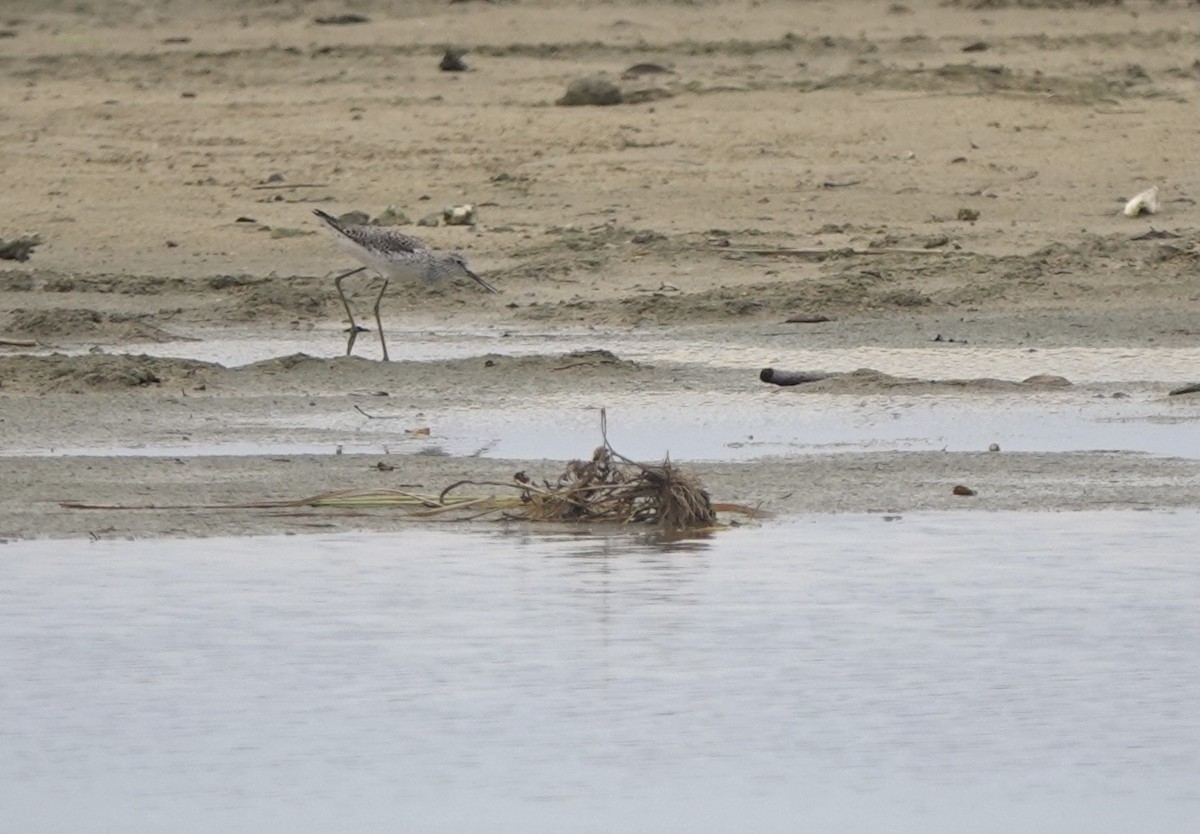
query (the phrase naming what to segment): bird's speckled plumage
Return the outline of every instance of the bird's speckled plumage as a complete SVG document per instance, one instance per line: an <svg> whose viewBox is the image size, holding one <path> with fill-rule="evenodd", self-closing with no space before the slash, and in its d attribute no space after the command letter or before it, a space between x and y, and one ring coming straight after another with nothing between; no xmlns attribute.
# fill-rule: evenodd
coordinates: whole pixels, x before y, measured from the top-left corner
<svg viewBox="0 0 1200 834"><path fill-rule="evenodd" d="M346 355L350 355L360 329L356 323L348 300L342 288L342 280L369 267L385 279L374 304L374 310L384 361L389 359L380 313L380 304L390 280L420 280L430 284L461 275L469 277L491 293L499 293L498 289L469 269L464 257L456 252L434 252L417 239L383 227L348 224L320 210L314 210L314 214L331 233L338 244L365 265L339 275L335 280L335 286L346 311L350 324Z"/></svg>
<svg viewBox="0 0 1200 834"><path fill-rule="evenodd" d="M469 269L464 257L456 252L436 252L430 249L420 240L384 227L346 224L319 209L313 212L331 232L339 245L367 266L389 279L421 280L427 283L433 283L460 275L468 276L491 293L499 292L495 287Z"/></svg>

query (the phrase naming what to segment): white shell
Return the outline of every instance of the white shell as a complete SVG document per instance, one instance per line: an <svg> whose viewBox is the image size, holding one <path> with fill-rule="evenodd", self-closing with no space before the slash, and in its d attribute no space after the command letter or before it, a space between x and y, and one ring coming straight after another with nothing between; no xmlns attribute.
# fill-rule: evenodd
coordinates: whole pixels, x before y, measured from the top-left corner
<svg viewBox="0 0 1200 834"><path fill-rule="evenodd" d="M473 225L475 221L476 213L475 205L469 204L455 206L446 206L443 210L443 221L448 225Z"/></svg>
<svg viewBox="0 0 1200 834"><path fill-rule="evenodd" d="M1136 217L1143 213L1154 214L1159 211L1158 187L1154 186L1136 195L1126 203L1123 212L1127 217Z"/></svg>

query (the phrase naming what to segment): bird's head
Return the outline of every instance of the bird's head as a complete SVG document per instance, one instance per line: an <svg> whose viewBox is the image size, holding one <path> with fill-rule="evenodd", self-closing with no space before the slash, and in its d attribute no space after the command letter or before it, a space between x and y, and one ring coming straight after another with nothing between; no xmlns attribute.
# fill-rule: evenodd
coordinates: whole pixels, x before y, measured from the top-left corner
<svg viewBox="0 0 1200 834"><path fill-rule="evenodd" d="M455 252L451 252L446 255L446 260L452 264L464 274L469 277L490 292L499 294L499 290L468 267L466 259L461 253Z"/></svg>

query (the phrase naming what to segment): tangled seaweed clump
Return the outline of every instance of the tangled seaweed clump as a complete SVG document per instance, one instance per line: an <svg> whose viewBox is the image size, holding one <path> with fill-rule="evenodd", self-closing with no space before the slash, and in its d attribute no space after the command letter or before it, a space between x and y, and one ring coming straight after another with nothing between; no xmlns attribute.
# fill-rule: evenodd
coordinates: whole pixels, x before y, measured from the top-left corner
<svg viewBox="0 0 1200 834"><path fill-rule="evenodd" d="M544 480L539 486L524 472L516 472L511 483L460 481L446 488L438 498L443 504L452 492L463 486L502 486L516 489L519 493L520 507L505 509L505 518L539 522L608 522L653 524L674 531L712 527L718 522L716 508L697 478L672 465L669 458L656 465L638 463L615 451L608 440L605 409L601 409L601 429L603 444L595 449L590 461L572 460L554 483ZM728 509L753 515L755 511L729 504Z"/></svg>
<svg viewBox="0 0 1200 834"><path fill-rule="evenodd" d="M617 454L605 440L605 444L596 449L590 461L571 461L555 483L545 482L539 487L522 471L514 475L514 485L520 492L521 510L506 513L509 517L532 521L581 522L611 521L655 524L671 531L709 527L717 523L717 514L708 494L696 478L678 469L667 460L658 466L637 463ZM452 489L462 485L457 483L443 493L442 498Z"/></svg>

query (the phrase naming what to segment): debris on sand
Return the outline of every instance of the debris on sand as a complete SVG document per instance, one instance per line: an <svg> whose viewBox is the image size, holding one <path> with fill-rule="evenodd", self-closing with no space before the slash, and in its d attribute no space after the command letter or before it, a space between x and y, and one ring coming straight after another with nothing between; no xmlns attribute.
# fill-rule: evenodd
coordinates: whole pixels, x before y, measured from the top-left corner
<svg viewBox="0 0 1200 834"><path fill-rule="evenodd" d="M594 451L589 461L572 460L554 481L543 480L540 484L523 472L516 473L510 482L462 480L451 484L436 495L385 488L339 490L294 500L212 505L168 506L151 504L133 505L100 505L75 502L60 502L67 509L139 510L150 509L300 509L323 508L351 510L395 507L414 520L438 519L460 521L491 517L506 521L588 523L647 524L668 532L705 530L719 526L717 512L733 513L756 519L769 514L740 504L714 503L695 476L673 465L668 458L658 465L635 462L614 450L607 438L605 409L601 409L601 432L604 443ZM489 487L502 489L506 494L463 494L463 487Z"/></svg>
<svg viewBox="0 0 1200 834"><path fill-rule="evenodd" d="M625 99L619 87L613 82L599 75L583 77L575 80L570 83L566 92L556 103L561 106L608 106L620 104Z"/></svg>
<svg viewBox="0 0 1200 834"><path fill-rule="evenodd" d="M460 72L467 71L468 67L464 59L465 51L457 49L447 49L444 53L439 63L439 69L446 72Z"/></svg>
<svg viewBox="0 0 1200 834"><path fill-rule="evenodd" d="M394 204L388 206L377 216L369 221L370 225L383 226L393 226L406 225L411 222L406 213L396 205Z"/></svg>
<svg viewBox="0 0 1200 834"><path fill-rule="evenodd" d="M449 205L443 208L441 217L446 226L458 225L463 225L470 226L475 224L476 220L476 207L472 204L463 204L461 205Z"/></svg>
<svg viewBox="0 0 1200 834"><path fill-rule="evenodd" d="M33 249L43 242L39 234L25 235L10 241L0 238L0 259L11 260L22 262L27 261L32 253Z"/></svg>
<svg viewBox="0 0 1200 834"><path fill-rule="evenodd" d="M793 371L774 368L764 368L759 373L759 379L763 382L780 386L805 386L827 392L831 391L860 392L866 390L927 387L985 391L1069 387L1072 383L1060 375L1042 374L1031 376L1018 382L991 378L948 379L925 379L893 376L870 368L863 368L848 372L808 371L801 370Z"/></svg>
<svg viewBox="0 0 1200 834"><path fill-rule="evenodd" d="M315 18L313 22L318 25L352 25L369 23L370 19L363 15L355 13L344 13L320 17Z"/></svg>
<svg viewBox="0 0 1200 834"><path fill-rule="evenodd" d="M519 492L520 507L506 513L508 517L541 522L595 522L650 523L671 531L713 527L717 520L716 510L707 493L696 478L672 465L668 459L656 465L638 463L616 452L608 441L606 430L606 414L601 410L603 444L595 449L589 461L571 461L555 482L544 481L540 486L522 472L515 475L512 484L503 484ZM463 481L446 488L438 498L442 499L458 488L476 482Z"/></svg>
<svg viewBox="0 0 1200 834"><path fill-rule="evenodd" d="M781 386L792 386L825 380L837 375L836 373L821 371L788 371L768 367L761 370L759 374L760 381Z"/></svg>
<svg viewBox="0 0 1200 834"><path fill-rule="evenodd" d="M1123 210L1124 215L1132 218L1144 214L1156 214L1159 210L1159 190L1156 185L1137 194L1127 202Z"/></svg>

